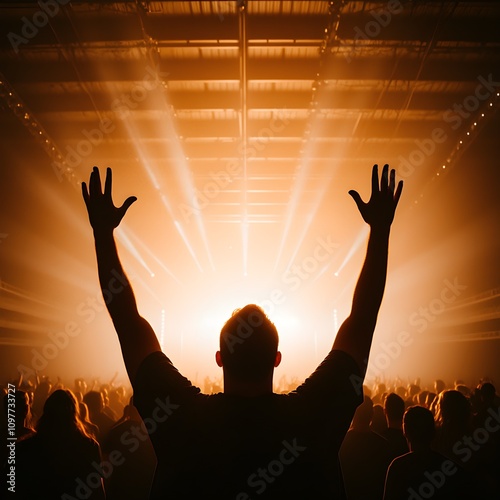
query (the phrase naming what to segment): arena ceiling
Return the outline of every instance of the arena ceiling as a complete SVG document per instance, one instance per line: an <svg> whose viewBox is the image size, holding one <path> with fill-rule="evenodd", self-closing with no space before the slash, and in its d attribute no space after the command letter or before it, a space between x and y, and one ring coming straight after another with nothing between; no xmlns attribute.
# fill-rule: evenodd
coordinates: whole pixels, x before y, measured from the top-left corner
<svg viewBox="0 0 500 500"><path fill-rule="evenodd" d="M409 173L425 168L428 181L443 167L456 161L458 143L492 101L497 108L496 92L500 63L500 6L499 2L417 1L142 1L51 1L43 2L1 2L0 56L3 106L8 106L35 135L39 134L61 175L71 176L87 153L87 134L100 146L99 163L118 167L147 161L161 172L176 172L181 162L203 199L212 197L211 173L223 170L231 181L231 189L224 187L204 214L207 219L219 222L283 222L298 187L307 198L301 201L313 205L317 182L329 183L337 163L346 171L368 166L378 159ZM244 210L233 209L244 194Z"/></svg>

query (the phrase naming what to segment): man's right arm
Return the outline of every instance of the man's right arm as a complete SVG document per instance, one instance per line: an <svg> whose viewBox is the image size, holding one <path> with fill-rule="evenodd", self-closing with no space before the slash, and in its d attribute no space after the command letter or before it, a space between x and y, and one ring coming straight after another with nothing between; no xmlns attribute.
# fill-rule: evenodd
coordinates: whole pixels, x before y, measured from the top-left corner
<svg viewBox="0 0 500 500"><path fill-rule="evenodd" d="M355 288L352 305L351 312L340 328L334 342L333 349L341 350L347 353L355 360L363 374L365 373L375 327L385 287L387 270L388 251L390 228L402 189L403 184L401 180L395 190L395 170L391 171L389 179L388 170L388 165L384 166L380 183L378 179L378 166L374 165L372 173L372 192L370 200L366 203L362 201L360 195L355 191L348 192L354 199L363 218L370 227L370 233L365 260Z"/></svg>
<svg viewBox="0 0 500 500"><path fill-rule="evenodd" d="M115 228L119 225L128 208L136 200L135 196L128 198L121 207L115 207L111 197L112 174L111 169L107 170L106 180L104 192L102 191L99 170L95 166L90 178L88 189L86 184L82 182L82 193L88 211L90 223L93 228L100 286L108 310L118 335L124 361L129 377L132 383L139 366L148 355L161 349L156 336L149 323L139 314L134 294L130 283L125 274L119 259L113 233Z"/></svg>

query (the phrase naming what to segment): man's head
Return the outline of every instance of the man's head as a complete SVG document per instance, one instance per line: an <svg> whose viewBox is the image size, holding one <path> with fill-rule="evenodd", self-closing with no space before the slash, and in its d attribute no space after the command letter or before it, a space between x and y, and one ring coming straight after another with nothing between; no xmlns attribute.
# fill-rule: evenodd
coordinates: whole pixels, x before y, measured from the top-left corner
<svg viewBox="0 0 500 500"><path fill-rule="evenodd" d="M405 402L401 397L394 393L390 393L387 397L384 404L384 409L388 423L389 427L396 425L397 427L401 426L405 409Z"/></svg>
<svg viewBox="0 0 500 500"><path fill-rule="evenodd" d="M406 438L413 450L416 446L421 447L429 447L435 435L435 423L433 415L431 411L421 406L412 406L406 410L403 419L403 430Z"/></svg>
<svg viewBox="0 0 500 500"><path fill-rule="evenodd" d="M249 304L243 308L235 310L223 327L220 334L220 350L216 354L216 361L219 366L223 367L225 376L244 383L263 382L272 376L274 368L278 366L281 360L281 353L277 350L279 338L276 327L269 319L261 308L254 304Z"/></svg>

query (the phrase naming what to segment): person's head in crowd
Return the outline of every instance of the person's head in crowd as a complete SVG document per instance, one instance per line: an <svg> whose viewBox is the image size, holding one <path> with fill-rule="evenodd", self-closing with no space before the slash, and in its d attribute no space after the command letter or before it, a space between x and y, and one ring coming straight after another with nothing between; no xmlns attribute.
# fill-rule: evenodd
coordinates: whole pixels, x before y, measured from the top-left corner
<svg viewBox="0 0 500 500"><path fill-rule="evenodd" d="M398 386L394 392L404 400L406 400L407 394L406 388L403 386Z"/></svg>
<svg viewBox="0 0 500 500"><path fill-rule="evenodd" d="M440 379L436 379L434 382L434 391L439 397L439 394L445 390L446 386L446 385L444 381Z"/></svg>
<svg viewBox="0 0 500 500"><path fill-rule="evenodd" d="M251 304L241 309L236 310L223 326L220 335L220 349L216 354L216 362L223 370L225 387L231 392L231 387L239 386L239 388L252 386L256 389L260 386L265 390L272 386L273 369L281 363L281 354L278 350L278 343L279 339L276 327L269 319L261 307Z"/></svg>
<svg viewBox="0 0 500 500"><path fill-rule="evenodd" d="M386 431L388 426L385 415L383 406L379 404L373 404L373 414L370 426L370 428L372 431L382 435Z"/></svg>
<svg viewBox="0 0 500 500"><path fill-rule="evenodd" d="M395 393L390 393L385 400L384 406L384 410L387 421L388 427L393 428L397 428L401 429L403 417L405 410L405 403L403 399Z"/></svg>
<svg viewBox="0 0 500 500"><path fill-rule="evenodd" d="M421 390L419 385L417 384L409 384L407 394L407 399L412 402L416 402L416 399Z"/></svg>
<svg viewBox="0 0 500 500"><path fill-rule="evenodd" d="M50 437L56 435L68 435L78 433L88 437L88 435L80 418L80 412L79 405L72 391L65 389L60 389L53 392L47 399L43 409L43 413L38 422L37 427L37 431L40 436L51 438Z"/></svg>
<svg viewBox="0 0 500 500"><path fill-rule="evenodd" d="M403 431L409 445L411 451L430 448L430 447L435 435L435 422L432 412L426 408L417 405L409 407L404 414L403 419Z"/></svg>
<svg viewBox="0 0 500 500"><path fill-rule="evenodd" d="M469 400L460 392L456 390L446 390L440 394L438 401L436 419L439 425L443 427L466 428L470 425L472 416L472 409Z"/></svg>
<svg viewBox="0 0 500 500"><path fill-rule="evenodd" d="M429 391L425 390L423 390L416 395L416 403L420 406L427 407L427 398Z"/></svg>
<svg viewBox="0 0 500 500"><path fill-rule="evenodd" d="M471 394L471 389L467 386L463 384L458 384L454 389L461 393L466 397L469 398Z"/></svg>
<svg viewBox="0 0 500 500"><path fill-rule="evenodd" d="M432 406L437 396L436 393L432 392L428 391L430 392L427 392L425 404L424 406L427 408L431 409Z"/></svg>
<svg viewBox="0 0 500 500"><path fill-rule="evenodd" d="M101 413L103 406L103 398L101 393L97 391L90 391L83 396L83 402L87 405L90 415Z"/></svg>
<svg viewBox="0 0 500 500"><path fill-rule="evenodd" d="M482 382L479 387L479 395L481 402L484 407L490 407L494 405L496 394L496 390L494 386L491 382Z"/></svg>

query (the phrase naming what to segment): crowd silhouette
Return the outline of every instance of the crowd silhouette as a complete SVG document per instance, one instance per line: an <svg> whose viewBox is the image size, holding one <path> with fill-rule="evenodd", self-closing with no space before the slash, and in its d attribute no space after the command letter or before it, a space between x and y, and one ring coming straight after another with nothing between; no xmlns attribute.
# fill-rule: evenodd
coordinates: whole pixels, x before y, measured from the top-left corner
<svg viewBox="0 0 500 500"><path fill-rule="evenodd" d="M474 387L458 381L446 383L439 381L422 389L418 384L399 385L392 383L364 385L364 401L357 409L340 450L340 463L347 496L338 498L383 500L418 499L499 499L500 491L500 398L492 382L482 380ZM17 485L15 497L4 492L2 498L44 499L77 498L105 498L113 500L149 500L157 461L147 428L133 403L130 387L92 383L93 390L87 392L100 394L103 402L106 394L114 394L120 416L103 435L89 416L83 393L77 390L78 381L69 389L63 383L51 384L50 380L33 377L16 384ZM300 382L279 380L274 391L286 394L295 390ZM35 395L40 395L38 385L47 385L51 388L45 398L39 401L43 411L37 414L34 410ZM206 387L220 388L220 379L205 380ZM378 405L383 412L385 420L379 422L373 411ZM105 413L111 409L102 403L101 410ZM310 496L293 496L289 498L314 498ZM4 403L8 400L4 390ZM4 462L8 459L4 451Z"/></svg>
<svg viewBox="0 0 500 500"><path fill-rule="evenodd" d="M203 392L180 373L161 350L150 324L139 314L133 291L119 260L113 233L136 197L130 197L118 208L111 198L112 172L108 169L103 191L98 168L93 169L88 186L83 182L82 190L95 240L99 281L104 294L112 277L118 275L126 286L106 304L119 340L132 391L112 381L104 384L77 379L71 389L59 378L55 384L46 376L7 382L4 391L4 442L8 442L9 407L15 385L15 492L4 483L1 498L56 500L91 499L126 500L207 498L216 500L285 499L411 500L428 499L500 499L500 403L493 381L481 381L475 386L436 380L431 387L387 381L360 388L385 287L390 229L402 189L401 180L396 186L395 175L385 164L380 178L376 164L372 170L371 198L365 203L356 191L349 191L370 231L365 259L355 288L351 311L339 330L332 347L322 363L305 381L274 380L274 370L281 362L278 331L260 307L252 303L234 312L222 327L216 362L222 369L222 380L205 378ZM4 448L4 479L10 471L8 449Z"/></svg>

